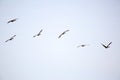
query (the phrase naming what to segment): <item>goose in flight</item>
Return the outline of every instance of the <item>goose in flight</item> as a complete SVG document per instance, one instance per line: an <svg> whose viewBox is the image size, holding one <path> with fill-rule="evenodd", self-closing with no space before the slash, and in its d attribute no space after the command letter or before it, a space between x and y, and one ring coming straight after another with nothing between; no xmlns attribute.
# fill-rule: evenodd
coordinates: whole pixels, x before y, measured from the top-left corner
<svg viewBox="0 0 120 80"><path fill-rule="evenodd" d="M42 28L39 33L33 36L33 37L40 36L42 31L44 30Z"/></svg>
<svg viewBox="0 0 120 80"><path fill-rule="evenodd" d="M60 37L62 36L67 32L70 30L67 30L65 31L64 32L60 34L58 38L62 38Z"/></svg>
<svg viewBox="0 0 120 80"><path fill-rule="evenodd" d="M107 45L105 45L101 43L102 46L107 49L108 48L111 46L109 45L113 43L111 42Z"/></svg>
<svg viewBox="0 0 120 80"><path fill-rule="evenodd" d="M13 40L16 35L13 36L9 39L4 42L7 42Z"/></svg>
<svg viewBox="0 0 120 80"><path fill-rule="evenodd" d="M77 47L77 48L81 47L85 47L89 45L87 44L82 44L78 46Z"/></svg>
<svg viewBox="0 0 120 80"><path fill-rule="evenodd" d="M7 23L15 22L18 18L14 18L16 19L9 20Z"/></svg>

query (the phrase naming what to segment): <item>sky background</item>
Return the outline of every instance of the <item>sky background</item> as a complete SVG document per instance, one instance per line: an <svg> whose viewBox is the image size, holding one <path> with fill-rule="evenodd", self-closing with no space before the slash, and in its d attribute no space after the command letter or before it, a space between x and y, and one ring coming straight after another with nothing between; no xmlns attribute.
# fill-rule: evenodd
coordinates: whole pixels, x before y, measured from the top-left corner
<svg viewBox="0 0 120 80"><path fill-rule="evenodd" d="M120 41L120 0L0 0L0 80L120 80ZM57 38L61 33L67 29L71 30L59 39ZM107 44L112 41L109 49L105 49L100 43ZM15 34L17 36L13 40L6 43L4 42L8 39ZM39 37L32 38L36 34L42 29L44 30ZM88 44L90 45L83 48L75 48L81 44ZM15 18L19 19L15 22L7 24L7 20L8 21Z"/></svg>

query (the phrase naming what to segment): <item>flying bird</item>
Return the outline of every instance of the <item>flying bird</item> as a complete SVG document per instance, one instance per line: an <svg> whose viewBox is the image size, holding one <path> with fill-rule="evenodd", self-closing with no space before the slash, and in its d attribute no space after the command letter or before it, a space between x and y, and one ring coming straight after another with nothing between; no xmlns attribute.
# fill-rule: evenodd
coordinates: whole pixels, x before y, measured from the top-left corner
<svg viewBox="0 0 120 80"><path fill-rule="evenodd" d="M85 47L89 45L87 44L82 44L78 46L77 47L77 48L81 47Z"/></svg>
<svg viewBox="0 0 120 80"><path fill-rule="evenodd" d="M4 42L7 42L13 40L16 35L13 36L9 39Z"/></svg>
<svg viewBox="0 0 120 80"><path fill-rule="evenodd" d="M62 38L60 37L62 36L67 32L70 30L67 30L65 31L64 32L60 34L58 38Z"/></svg>
<svg viewBox="0 0 120 80"><path fill-rule="evenodd" d="M42 28L39 33L33 36L33 37L40 36L42 31L44 30Z"/></svg>
<svg viewBox="0 0 120 80"><path fill-rule="evenodd" d="M111 46L109 45L113 43L111 42L107 45L105 45L101 43L102 46L107 49L108 48Z"/></svg>
<svg viewBox="0 0 120 80"><path fill-rule="evenodd" d="M9 20L7 23L15 22L18 18L14 18L16 19Z"/></svg>

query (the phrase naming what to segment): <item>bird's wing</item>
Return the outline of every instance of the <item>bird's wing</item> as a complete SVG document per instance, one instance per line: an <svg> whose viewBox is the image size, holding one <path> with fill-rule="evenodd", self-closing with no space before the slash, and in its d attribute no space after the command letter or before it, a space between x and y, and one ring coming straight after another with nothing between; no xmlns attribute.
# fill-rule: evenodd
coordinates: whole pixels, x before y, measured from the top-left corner
<svg viewBox="0 0 120 80"><path fill-rule="evenodd" d="M70 30L67 30L63 32L65 32L65 33L69 31Z"/></svg>
<svg viewBox="0 0 120 80"><path fill-rule="evenodd" d="M60 34L58 38L62 38L60 37L65 34L64 32Z"/></svg>
<svg viewBox="0 0 120 80"><path fill-rule="evenodd" d="M78 48L82 46L80 45L78 46L76 47Z"/></svg>
<svg viewBox="0 0 120 80"><path fill-rule="evenodd" d="M64 34L60 34L58 38L59 38Z"/></svg>
<svg viewBox="0 0 120 80"><path fill-rule="evenodd" d="M41 33L43 30L42 28L38 34L42 34Z"/></svg>
<svg viewBox="0 0 120 80"><path fill-rule="evenodd" d="M14 18L16 19L9 20L7 23L13 22L17 20L19 18Z"/></svg>
<svg viewBox="0 0 120 80"><path fill-rule="evenodd" d="M34 37L38 36L36 35L32 36Z"/></svg>
<svg viewBox="0 0 120 80"><path fill-rule="evenodd" d="M19 18L14 18L16 19L12 19L13 22L17 20Z"/></svg>
<svg viewBox="0 0 120 80"><path fill-rule="evenodd" d="M10 38L13 38L17 35L15 35Z"/></svg>
<svg viewBox="0 0 120 80"><path fill-rule="evenodd" d="M67 32L70 30L67 30L65 31L64 32L60 34L58 38L59 38Z"/></svg>
<svg viewBox="0 0 120 80"><path fill-rule="evenodd" d="M111 42L106 46L108 46L113 42Z"/></svg>
<svg viewBox="0 0 120 80"><path fill-rule="evenodd" d="M106 48L108 48L103 44L101 43L102 46Z"/></svg>
<svg viewBox="0 0 120 80"><path fill-rule="evenodd" d="M10 23L12 21L10 20L6 23Z"/></svg>
<svg viewBox="0 0 120 80"><path fill-rule="evenodd" d="M11 39L9 39L4 42L7 42Z"/></svg>
<svg viewBox="0 0 120 80"><path fill-rule="evenodd" d="M34 37L39 36L43 30L41 29L39 33L33 36Z"/></svg>

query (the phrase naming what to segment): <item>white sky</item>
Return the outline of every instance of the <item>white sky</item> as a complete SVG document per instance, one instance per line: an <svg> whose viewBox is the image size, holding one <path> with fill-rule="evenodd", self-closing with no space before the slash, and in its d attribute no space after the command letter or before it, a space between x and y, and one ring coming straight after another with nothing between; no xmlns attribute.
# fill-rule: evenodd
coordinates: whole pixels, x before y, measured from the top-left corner
<svg viewBox="0 0 120 80"><path fill-rule="evenodd" d="M118 0L58 0L60 1L54 0L0 0L0 80L120 80L120 48L119 50L120 40L120 1ZM100 43L104 43L106 44L110 42L110 41L114 42L111 44L109 49L104 49ZM68 29L71 30L65 34L62 38L58 39L59 34ZM42 28L43 30L42 35L33 39L32 36L38 33ZM8 24L7 25L7 21L16 18L20 18L16 22ZM85 44L91 44L84 48L75 48L80 44ZM13 35L17 35L13 40L6 43L4 42L8 39Z"/></svg>

